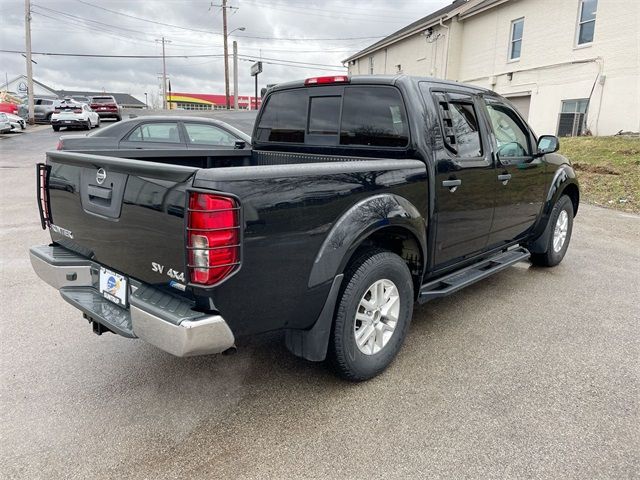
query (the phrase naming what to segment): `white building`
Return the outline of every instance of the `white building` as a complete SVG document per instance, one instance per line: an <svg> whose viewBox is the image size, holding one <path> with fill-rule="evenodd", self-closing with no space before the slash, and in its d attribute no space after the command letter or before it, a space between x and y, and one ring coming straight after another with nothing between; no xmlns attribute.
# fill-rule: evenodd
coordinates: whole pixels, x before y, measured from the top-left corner
<svg viewBox="0 0 640 480"><path fill-rule="evenodd" d="M440 77L489 88L510 99L520 110L538 134L550 133L572 135L590 132L595 135L610 135L622 131L640 131L640 0L456 0L450 5L406 27L346 59L350 74L392 74L400 72L411 75Z"/></svg>

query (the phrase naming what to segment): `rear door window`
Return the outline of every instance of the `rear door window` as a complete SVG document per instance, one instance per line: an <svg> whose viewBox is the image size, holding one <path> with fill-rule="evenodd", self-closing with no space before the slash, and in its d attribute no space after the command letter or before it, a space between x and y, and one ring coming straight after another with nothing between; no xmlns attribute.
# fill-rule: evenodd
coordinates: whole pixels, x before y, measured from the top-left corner
<svg viewBox="0 0 640 480"><path fill-rule="evenodd" d="M167 122L165 123L154 123L144 124L138 127L128 136L127 140L134 142L148 142L171 143L180 143L180 139L178 125L176 122Z"/></svg>
<svg viewBox="0 0 640 480"><path fill-rule="evenodd" d="M356 87L346 87L343 102L343 111L340 132L340 145L378 146L383 147L405 147L409 141L407 119L403 101L399 91L392 87Z"/></svg>

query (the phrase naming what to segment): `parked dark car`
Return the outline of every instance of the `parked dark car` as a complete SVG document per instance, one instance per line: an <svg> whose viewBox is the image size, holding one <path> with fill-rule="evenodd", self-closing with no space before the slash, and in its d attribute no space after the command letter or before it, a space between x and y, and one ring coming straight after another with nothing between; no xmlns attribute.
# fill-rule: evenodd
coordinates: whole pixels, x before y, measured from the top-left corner
<svg viewBox="0 0 640 480"><path fill-rule="evenodd" d="M119 122L122 118L121 108L113 96L105 95L103 96L95 96L91 97L90 106L93 111L97 112L100 118L112 118Z"/></svg>
<svg viewBox="0 0 640 480"><path fill-rule="evenodd" d="M82 311L98 334L109 331L145 340L177 356L217 353L234 348L239 337L284 329L287 347L295 354L313 361L329 360L339 374L350 380L367 380L385 369L397 354L408 331L415 301L424 302L448 295L522 260L547 267L559 264L567 251L579 202L578 181L569 160L556 153L559 140L553 136L536 137L512 104L491 91L451 82L404 76L333 76L280 85L268 90L254 127L252 150L213 150L208 168L190 167L188 157L176 157L168 164L65 151L48 152L46 164L38 164L41 224L50 230L52 244L31 248L31 261L39 277L59 290L65 300ZM501 292L491 292L499 303Z"/></svg>
<svg viewBox="0 0 640 480"><path fill-rule="evenodd" d="M230 125L219 120L196 117L168 116L143 116L119 122L88 135L66 135L61 137L57 147L60 150L100 154L165 163L175 162L175 156L181 156L183 165L207 167L208 151L243 149L250 147L251 137ZM193 151L199 151L202 155L196 155Z"/></svg>

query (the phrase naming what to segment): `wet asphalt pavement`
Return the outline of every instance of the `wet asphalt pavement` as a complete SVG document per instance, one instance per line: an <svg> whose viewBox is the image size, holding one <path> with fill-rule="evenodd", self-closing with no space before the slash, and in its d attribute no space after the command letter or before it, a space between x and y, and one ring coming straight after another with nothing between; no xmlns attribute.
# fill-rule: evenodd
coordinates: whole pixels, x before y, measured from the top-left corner
<svg viewBox="0 0 640 480"><path fill-rule="evenodd" d="M280 334L269 334L241 342L237 354L178 359L145 343L108 334L97 337L82 316L31 271L27 252L31 245L48 243L48 235L40 229L35 197L35 163L44 159L44 151L55 147L57 135L45 126L31 132L0 139L1 304L0 367L0 477L25 479L86 478L451 478L640 478L640 217L581 204L568 254L560 267L539 270L524 262L458 293L416 308L407 341L395 363L382 376L363 384L349 384L335 378L324 366L299 360L286 351ZM241 128L253 121L242 114L222 114Z"/></svg>

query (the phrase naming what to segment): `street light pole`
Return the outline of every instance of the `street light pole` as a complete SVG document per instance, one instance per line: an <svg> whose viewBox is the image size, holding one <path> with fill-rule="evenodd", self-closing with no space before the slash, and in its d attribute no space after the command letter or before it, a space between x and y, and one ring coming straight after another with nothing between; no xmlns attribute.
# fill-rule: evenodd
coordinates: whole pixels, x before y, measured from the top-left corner
<svg viewBox="0 0 640 480"><path fill-rule="evenodd" d="M32 66L31 30L31 21L30 0L25 0L25 27L26 49L26 68L27 72L28 106L28 122L31 126L35 123L34 112L33 77Z"/></svg>
<svg viewBox="0 0 640 480"><path fill-rule="evenodd" d="M145 108L148 109L148 93L146 92L144 93L145 97Z"/></svg>

